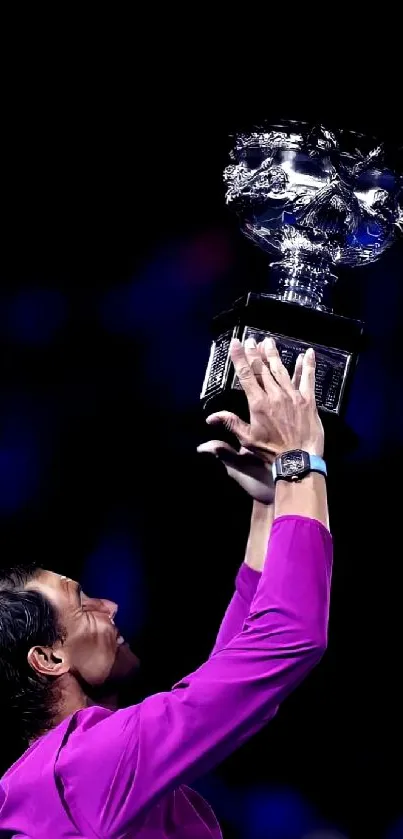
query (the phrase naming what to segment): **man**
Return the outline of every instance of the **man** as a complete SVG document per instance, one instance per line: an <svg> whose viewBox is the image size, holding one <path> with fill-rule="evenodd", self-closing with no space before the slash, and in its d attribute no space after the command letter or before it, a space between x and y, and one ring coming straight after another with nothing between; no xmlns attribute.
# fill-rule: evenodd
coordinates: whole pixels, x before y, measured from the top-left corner
<svg viewBox="0 0 403 839"><path fill-rule="evenodd" d="M323 430L315 404L315 367L313 350L306 352L301 367L300 382L292 383L272 342L266 343L266 364L253 341L244 348L235 340L230 354L249 403L250 424L225 411L208 418L209 423L224 422L237 436L242 446L240 457L255 453L268 465L276 458L276 469L292 474L297 449L306 452L306 468L297 481L278 480L275 489L275 511L268 551L262 575L245 565L239 573L237 593L227 612L210 659L168 692L151 696L138 705L115 711L93 697L111 694L113 684L128 675L136 665L136 658L120 637L114 621L118 606L107 600L95 600L84 596L75 582L45 571L12 577L14 586L0 593L1 693L9 697L12 710L32 744L0 781L0 835L48 839L70 837L131 839L135 837L174 837L202 839L221 837L219 827L208 804L185 785L209 770L272 718L280 704L320 659L326 646L332 552L323 463Z"/></svg>

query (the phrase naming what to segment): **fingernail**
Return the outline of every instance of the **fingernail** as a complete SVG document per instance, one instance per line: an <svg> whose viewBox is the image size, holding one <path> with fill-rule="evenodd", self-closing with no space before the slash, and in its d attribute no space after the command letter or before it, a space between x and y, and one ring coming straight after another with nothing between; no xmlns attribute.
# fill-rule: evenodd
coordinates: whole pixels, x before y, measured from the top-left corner
<svg viewBox="0 0 403 839"><path fill-rule="evenodd" d="M315 354L313 348L308 348L306 352L306 357L311 360L315 357Z"/></svg>
<svg viewBox="0 0 403 839"><path fill-rule="evenodd" d="M270 349L274 349L276 345L274 339L271 337L266 337L264 342L266 346L266 348Z"/></svg>
<svg viewBox="0 0 403 839"><path fill-rule="evenodd" d="M256 343L255 339L251 337L248 337L245 341L245 348L250 349L252 349L256 347L257 346Z"/></svg>

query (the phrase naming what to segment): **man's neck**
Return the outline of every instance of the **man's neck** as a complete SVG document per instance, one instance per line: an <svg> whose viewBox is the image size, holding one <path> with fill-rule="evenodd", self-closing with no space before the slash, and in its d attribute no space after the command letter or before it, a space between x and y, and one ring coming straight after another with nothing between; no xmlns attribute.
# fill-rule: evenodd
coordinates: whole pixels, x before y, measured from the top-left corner
<svg viewBox="0 0 403 839"><path fill-rule="evenodd" d="M76 683L76 688L72 690L64 690L59 701L58 711L52 721L52 729L61 724L64 720L71 716L75 713L86 708L96 706L103 707L114 712L119 708L118 695L114 694L102 697L90 697L81 690ZM30 744L47 732L42 732L30 740Z"/></svg>
<svg viewBox="0 0 403 839"><path fill-rule="evenodd" d="M108 709L112 711L116 711L119 707L118 696L116 695L110 695L112 696L105 697L99 700L93 700L89 699L87 707L96 705Z"/></svg>
<svg viewBox="0 0 403 839"><path fill-rule="evenodd" d="M119 706L117 693L106 694L104 695L100 692L95 691L90 695L83 690L75 680L62 688L60 700L58 704L58 712L54 721L55 726L59 724L65 719L78 711L89 707L100 706L112 711L117 710Z"/></svg>

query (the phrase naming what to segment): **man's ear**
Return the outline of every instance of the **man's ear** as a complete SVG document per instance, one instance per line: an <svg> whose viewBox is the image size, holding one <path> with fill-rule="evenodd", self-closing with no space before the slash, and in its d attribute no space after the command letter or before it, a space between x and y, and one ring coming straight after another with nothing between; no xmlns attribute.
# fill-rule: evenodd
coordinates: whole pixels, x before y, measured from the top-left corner
<svg viewBox="0 0 403 839"><path fill-rule="evenodd" d="M69 666L68 657L62 647L51 647L35 646L30 649L27 656L28 663L34 671L46 676L57 677L69 671Z"/></svg>

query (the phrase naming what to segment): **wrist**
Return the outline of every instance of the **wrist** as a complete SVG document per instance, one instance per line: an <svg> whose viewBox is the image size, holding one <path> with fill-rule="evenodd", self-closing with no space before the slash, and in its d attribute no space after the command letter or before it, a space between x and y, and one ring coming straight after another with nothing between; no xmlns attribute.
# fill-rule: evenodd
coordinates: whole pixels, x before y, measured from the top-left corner
<svg viewBox="0 0 403 839"><path fill-rule="evenodd" d="M258 454L267 464L272 465L274 461L277 457L290 451L301 450L306 452L311 455L324 458L324 440L310 441L309 443L291 442L280 447L270 448L261 446L255 450Z"/></svg>
<svg viewBox="0 0 403 839"><path fill-rule="evenodd" d="M271 502L267 504L257 500L253 500L252 511L252 521L260 521L264 522L272 517L272 512L274 504L274 486L273 489L273 497Z"/></svg>
<svg viewBox="0 0 403 839"><path fill-rule="evenodd" d="M252 511L249 536L245 556L245 564L251 568L259 572L263 570L271 528L274 516L274 504L266 505L254 500Z"/></svg>
<svg viewBox="0 0 403 839"><path fill-rule="evenodd" d="M325 476L315 472L311 472L302 477L299 481L291 482L281 480L276 483L275 492L275 518L285 515L299 515L305 517L316 519L321 522L329 529L329 521L328 514L326 481Z"/></svg>
<svg viewBox="0 0 403 839"><path fill-rule="evenodd" d="M308 442L295 444L290 444L279 449L277 453L276 452L276 457L287 452L297 450L301 450L313 456L322 457L323 459L324 451L324 441L312 441Z"/></svg>

